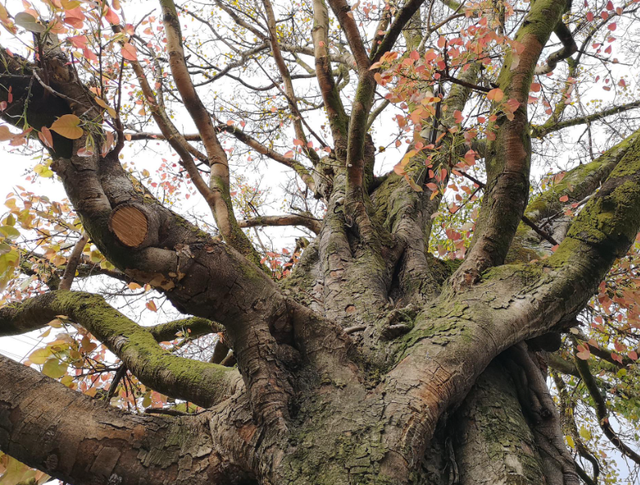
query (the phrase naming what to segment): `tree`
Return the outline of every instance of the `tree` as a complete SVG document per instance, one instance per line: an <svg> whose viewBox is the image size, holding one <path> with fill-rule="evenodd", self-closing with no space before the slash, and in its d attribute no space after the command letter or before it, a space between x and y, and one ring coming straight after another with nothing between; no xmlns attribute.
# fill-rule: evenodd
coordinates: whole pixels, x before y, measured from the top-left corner
<svg viewBox="0 0 640 485"><path fill-rule="evenodd" d="M21 188L8 197L0 246L5 305L0 309L0 336L53 327L63 330L57 339L28 357L37 370L0 356L0 449L12 458L71 484L284 484L597 483L599 474L613 481L603 451L608 446L640 465L629 430L637 416L637 316L634 243L640 226L640 132L633 130L633 82L620 75L612 51L632 63L626 40L635 29L636 3L588 2L578 5L556 0L463 3L414 0L385 4L322 0L282 3L215 0L210 3L160 1L161 16L134 17L134 5L103 1L44 0L12 15L0 5L0 20L12 38L28 44L28 53L2 47L0 106L3 121L23 131L0 127L0 135L13 146L41 143L47 150L34 172L61 180L69 202L55 202ZM97 293L70 290L75 278L110 277L131 293L154 289L186 317L151 327L140 326ZM297 211L283 215L264 215L249 181L234 185L230 167L256 156L290 168L289 197ZM584 163L549 176L530 201L534 146L538 164L558 147L572 147ZM243 228L290 225L306 228L315 239L299 238L295 250L275 252ZM150 154L158 174L138 170L127 146L155 141L169 146L179 161ZM170 207L192 190L207 203L217 230ZM599 101L585 92L601 80L609 97ZM587 127L577 143L562 137L564 128ZM377 163L395 157L393 171L380 175ZM602 120L613 133L606 141L594 131ZM200 340L208 359L184 350ZM591 426L579 416L583 405L593 405ZM45 480L16 467L15 479ZM546 376L554 377L558 407L546 384ZM179 128L188 119L194 134Z"/></svg>

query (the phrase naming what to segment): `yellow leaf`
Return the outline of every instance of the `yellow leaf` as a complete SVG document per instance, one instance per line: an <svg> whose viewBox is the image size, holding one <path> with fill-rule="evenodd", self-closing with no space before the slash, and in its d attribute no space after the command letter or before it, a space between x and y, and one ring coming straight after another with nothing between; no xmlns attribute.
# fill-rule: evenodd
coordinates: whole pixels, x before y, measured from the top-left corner
<svg viewBox="0 0 640 485"><path fill-rule="evenodd" d="M100 98L96 96L95 100L98 105L107 110L107 111L112 118L116 118L116 113L114 109L108 106L106 102Z"/></svg>
<svg viewBox="0 0 640 485"><path fill-rule="evenodd" d="M29 357L30 361L35 364L44 364L47 360L51 353L51 347L46 347L44 348L38 349L31 353Z"/></svg>
<svg viewBox="0 0 640 485"><path fill-rule="evenodd" d="M583 426L580 427L579 433L582 438L586 440L590 440L591 439L591 435L590 431Z"/></svg>
<svg viewBox="0 0 640 485"><path fill-rule="evenodd" d="M566 439L569 446L573 449L575 449L575 443L572 437L570 436L566 436Z"/></svg>
<svg viewBox="0 0 640 485"><path fill-rule="evenodd" d="M66 373L67 369L67 365L61 362L54 358L53 358L44 363L42 371L43 374L55 379L63 377Z"/></svg>
<svg viewBox="0 0 640 485"><path fill-rule="evenodd" d="M69 113L58 118L52 125L50 129L56 132L62 136L69 139L77 139L83 136L83 130L79 126L81 120L75 115Z"/></svg>

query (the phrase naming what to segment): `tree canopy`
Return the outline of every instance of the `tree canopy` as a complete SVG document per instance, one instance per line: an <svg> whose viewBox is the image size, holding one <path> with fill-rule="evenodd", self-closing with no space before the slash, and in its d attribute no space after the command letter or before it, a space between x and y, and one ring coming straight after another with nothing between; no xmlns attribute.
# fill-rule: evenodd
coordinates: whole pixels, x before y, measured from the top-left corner
<svg viewBox="0 0 640 485"><path fill-rule="evenodd" d="M640 173L639 79L633 72L639 23L637 1L495 0L464 1L228 0L196 1L26 0L0 4L0 138L6 150L24 155L25 178L13 180L0 217L0 338L38 331L42 341L21 364L0 355L0 485L37 484L55 478L70 484L521 484L633 483L640 471L639 285ZM49 183L63 187L66 198L47 194Z"/></svg>

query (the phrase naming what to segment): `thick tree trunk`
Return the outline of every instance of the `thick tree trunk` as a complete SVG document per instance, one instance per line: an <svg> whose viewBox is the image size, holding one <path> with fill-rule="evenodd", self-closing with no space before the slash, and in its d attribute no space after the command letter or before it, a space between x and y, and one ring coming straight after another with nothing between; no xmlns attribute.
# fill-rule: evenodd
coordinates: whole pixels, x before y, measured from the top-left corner
<svg viewBox="0 0 640 485"><path fill-rule="evenodd" d="M175 82L205 145L214 183L201 189L211 206L225 243L206 234L161 204L125 171L119 159L123 138L110 153L78 155L87 141L54 138L52 170L59 176L85 230L102 253L127 278L156 288L180 311L199 318L185 324L222 330L237 362L237 371L212 362L195 362L171 354L157 344L174 325L145 330L94 295L60 290L0 308L0 334L13 334L42 327L53 317L62 313L100 339L144 385L207 408L196 416L140 416L112 409L10 360L0 358L0 450L75 485L211 484L248 485L440 485L523 484L575 485L576 471L559 432L559 420L542 375L523 342L565 328L583 308L613 262L627 252L640 226L640 137L636 134L594 163L595 178L569 188L589 193L605 180L568 229L553 233L562 243L547 259L524 257L513 249L534 245L526 255L548 253L546 246L519 225L528 202L530 148L527 97L538 58L565 10L565 1L537 0L518 29L517 39L524 49L517 61L509 53L498 81L505 94L520 103L512 121L500 114L495 123L496 139L487 148L488 179L473 246L459 269L428 254L428 240L441 197L427 187L435 180L434 170L451 172L453 110L462 110L470 91L457 85L442 101L449 113L421 133L443 141L428 172L422 156L411 161L426 174L414 180L393 173L377 185L372 184L374 150L367 123L375 93L374 64L394 43L422 1L405 1L384 36L368 54L346 0L328 0L352 49L359 80L349 120L333 82L326 46L327 7L322 0L315 1L317 72L336 144L335 158L314 159L318 180L306 180L328 204L325 219L311 226L318 234L289 279L279 287L256 263L260 259L236 221L230 197L228 164L209 115L195 89L185 62L174 2L161 0ZM15 124L14 113L23 113L32 126L41 127L67 111L98 121L102 115L72 66L59 59L46 59L51 88L72 104L53 102L42 120L45 94L37 83L29 93L24 87L41 66L2 52L0 78L19 100L1 115ZM289 75L278 47L278 38L271 10L269 41L284 79ZM479 65L471 65L463 82L469 84L479 75ZM290 80L286 84L290 109L297 110ZM530 219L543 215L546 208L530 207ZM186 159L190 151L176 141L175 149ZM0 90L0 101L7 101L9 93ZM296 118L296 134L304 129ZM170 123L158 114L157 123Z"/></svg>

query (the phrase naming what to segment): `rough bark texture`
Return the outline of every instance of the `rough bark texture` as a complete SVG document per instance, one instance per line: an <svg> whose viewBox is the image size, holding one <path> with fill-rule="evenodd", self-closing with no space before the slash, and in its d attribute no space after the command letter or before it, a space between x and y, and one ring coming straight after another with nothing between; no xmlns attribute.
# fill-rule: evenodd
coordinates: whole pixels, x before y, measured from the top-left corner
<svg viewBox="0 0 640 485"><path fill-rule="evenodd" d="M516 37L525 48L516 67L507 58L498 85L521 104L511 121L501 116L495 124L496 140L487 146L487 185L473 247L459 269L428 254L431 223L442 199L426 187L433 177L416 177L419 193L395 172L379 183L373 183L374 145L367 131L376 89L370 65L391 48L422 1L406 1L369 56L346 1L328 0L351 46L359 81L350 117L341 102L326 49L328 9L322 0L314 1L316 71L337 147L329 157L315 160L316 179L310 183L328 206L325 220L274 219L236 222L229 191L229 167L212 122L189 77L174 2L162 0L175 83L203 139L212 176L211 205L224 242L205 233L157 201L121 167L118 148L105 155L78 156L86 141L54 138L52 165L93 243L127 279L160 290L179 311L195 317L145 330L94 295L60 290L0 309L0 335L15 334L41 327L61 313L99 338L141 382L156 390L207 408L200 414L180 417L133 415L88 398L22 365L0 358L0 450L73 485L125 484L398 485L499 483L573 485L577 474L559 435L559 420L524 342L563 328L581 311L612 264L629 249L640 226L640 138L637 133L589 165L572 171L571 197L584 198L602 184L570 225L549 228L562 244L549 258L546 243L519 224L527 206L531 149L526 108L529 85L543 49L565 10L564 1L536 0ZM28 93L24 86L40 66L2 51L1 81L18 101L1 116L16 124L15 113L23 113L32 126L44 126L65 112L99 119L99 111L89 100L80 78L64 60L49 59L47 78L59 96L45 106L45 93L37 86ZM279 286L258 266L257 254L240 228L263 223L305 225L319 235L305 250L292 275ZM454 110L463 110L481 68L475 64L441 101L448 113L422 134L439 137L443 155L434 162L445 168L454 145L448 136ZM198 334L224 331L224 344L217 347L211 364L177 357L157 346L184 327ZM280 47L273 9L265 0L271 48L283 76L291 110L298 110ZM528 217L537 223L556 210L557 193L529 204ZM223 366L230 348L238 370ZM305 127L295 120L301 140Z"/></svg>

